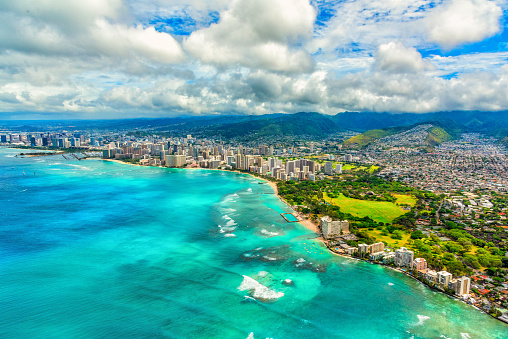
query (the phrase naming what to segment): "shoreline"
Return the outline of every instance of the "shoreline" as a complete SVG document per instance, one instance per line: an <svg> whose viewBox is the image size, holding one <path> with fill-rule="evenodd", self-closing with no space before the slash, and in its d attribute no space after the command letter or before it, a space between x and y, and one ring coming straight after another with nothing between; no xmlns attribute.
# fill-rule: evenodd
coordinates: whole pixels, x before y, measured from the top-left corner
<svg viewBox="0 0 508 339"><path fill-rule="evenodd" d="M179 169L192 170L204 170L215 171L230 172L248 175L254 178L265 182L273 189L274 193L277 197L282 202L292 210L296 215L299 223L309 230L314 232L320 236L316 239L324 243L324 239L321 236L321 232L318 225L309 219L302 216L300 212L294 210L294 208L288 203L278 194L278 190L277 183L272 181L265 178L260 177L248 172L243 172L236 170L217 169L213 169L197 167L184 167ZM134 164L126 162L116 159L105 159L101 158L100 160L136 166L142 167L163 168L167 168L169 167L155 166L143 166L138 164Z"/></svg>
<svg viewBox="0 0 508 339"><path fill-rule="evenodd" d="M192 167L187 168L178 168L188 170L190 169L214 171L231 172L248 175L258 180L267 182L273 190L276 196L297 215L298 222L311 231L312 231L318 235L315 239L323 244L329 252L333 255L341 257L345 259L354 260L376 265L386 268L399 273L419 283L430 290L444 295L449 298L458 300L466 305L470 306L489 316L506 324L506 322L493 316L483 309L468 303L457 296L448 294L434 287L433 288L409 273L409 271L405 271L399 268L386 265L354 257L336 252L328 247L326 241L322 236L319 227L309 219L303 217L301 213L294 210L294 208L283 199L278 193L277 183L248 172L242 172L237 170L215 169ZM167 168L169 167L155 166L147 166L125 162L117 159L110 159L96 158L92 160L100 160L141 167L162 168ZM93 158L88 158L86 160L90 160Z"/></svg>

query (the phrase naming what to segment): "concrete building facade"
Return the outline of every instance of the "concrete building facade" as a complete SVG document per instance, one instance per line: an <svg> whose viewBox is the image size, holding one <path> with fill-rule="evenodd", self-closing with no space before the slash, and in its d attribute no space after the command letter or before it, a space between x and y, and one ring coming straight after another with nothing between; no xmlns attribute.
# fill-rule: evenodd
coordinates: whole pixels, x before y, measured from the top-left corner
<svg viewBox="0 0 508 339"><path fill-rule="evenodd" d="M325 216L321 218L321 229L324 237L327 238L334 236L337 236L350 233L349 228L349 221L345 220L341 221L333 221L329 216Z"/></svg>

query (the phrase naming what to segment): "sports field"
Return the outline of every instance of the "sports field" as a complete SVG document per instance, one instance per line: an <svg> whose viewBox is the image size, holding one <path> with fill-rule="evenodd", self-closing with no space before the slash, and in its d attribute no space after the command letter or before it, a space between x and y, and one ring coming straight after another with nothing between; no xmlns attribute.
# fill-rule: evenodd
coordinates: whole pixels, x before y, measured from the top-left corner
<svg viewBox="0 0 508 339"><path fill-rule="evenodd" d="M343 212L349 213L355 216L363 217L367 216L376 221L381 222L390 222L407 212L393 202L374 201L360 200L346 197L342 194L337 198L331 198L324 192L324 198L326 202L339 206ZM401 203L397 196L397 202Z"/></svg>

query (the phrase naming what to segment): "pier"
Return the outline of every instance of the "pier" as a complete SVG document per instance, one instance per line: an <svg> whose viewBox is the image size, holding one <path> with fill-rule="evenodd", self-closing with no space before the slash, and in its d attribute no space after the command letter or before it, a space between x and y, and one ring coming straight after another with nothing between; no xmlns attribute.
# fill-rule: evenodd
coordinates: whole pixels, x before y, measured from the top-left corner
<svg viewBox="0 0 508 339"><path fill-rule="evenodd" d="M288 222L297 222L299 221L297 217L294 214L290 213L281 213L281 216ZM289 219L288 216L291 216Z"/></svg>

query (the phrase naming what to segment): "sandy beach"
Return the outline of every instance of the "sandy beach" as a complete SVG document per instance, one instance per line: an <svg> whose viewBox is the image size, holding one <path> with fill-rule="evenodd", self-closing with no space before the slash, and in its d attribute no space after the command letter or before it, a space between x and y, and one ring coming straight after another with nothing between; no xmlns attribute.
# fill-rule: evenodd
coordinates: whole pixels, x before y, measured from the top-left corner
<svg viewBox="0 0 508 339"><path fill-rule="evenodd" d="M234 172L242 174L247 174L256 179L261 180L267 183L274 190L274 194L284 203L293 210L296 215L300 223L310 230L318 234L322 233L321 232L318 225L310 220L306 218L304 218L301 214L294 210L292 206L285 201L278 193L277 183L255 175L248 173L244 172L227 170L219 169L211 169L195 167L190 167L188 168L182 168L184 169L188 169L215 170L227 172ZM141 165L124 162L120 160L114 159L101 159L107 161L130 165L139 166ZM142 166L143 167L160 167L158 166Z"/></svg>

